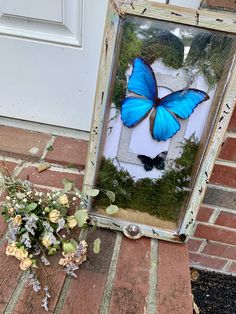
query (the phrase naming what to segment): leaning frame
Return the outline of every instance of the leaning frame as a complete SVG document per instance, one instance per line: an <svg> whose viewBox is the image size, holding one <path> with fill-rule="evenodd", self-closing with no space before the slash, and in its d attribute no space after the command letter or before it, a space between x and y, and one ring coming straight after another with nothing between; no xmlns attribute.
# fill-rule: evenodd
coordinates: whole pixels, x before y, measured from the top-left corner
<svg viewBox="0 0 236 314"><path fill-rule="evenodd" d="M102 140L103 125L107 104L110 98L109 89L112 79L112 70L116 55L115 51L118 38L118 32L120 20L127 14L182 24L214 30L222 31L226 33L236 34L235 16L230 13L222 13L212 12L204 9L199 11L148 1L133 1L132 5L128 4L123 4L119 10L109 1L108 8L99 71L92 124L91 129L84 183L84 192L95 184L100 147ZM214 163L234 108L234 103L236 99L236 56L234 55L233 61L226 82L225 89L219 109L216 115L210 138L207 146L204 152L204 156L199 168L193 188L181 224L176 232L150 226L146 225L135 224L142 230L139 236L144 236L166 240L180 243L185 241L193 232L198 209L203 199L206 189L209 177L213 169ZM98 226L110 229L124 232L129 225L134 225L131 222L112 218L99 215L95 212L91 212L91 221ZM91 207L91 199L88 203Z"/></svg>

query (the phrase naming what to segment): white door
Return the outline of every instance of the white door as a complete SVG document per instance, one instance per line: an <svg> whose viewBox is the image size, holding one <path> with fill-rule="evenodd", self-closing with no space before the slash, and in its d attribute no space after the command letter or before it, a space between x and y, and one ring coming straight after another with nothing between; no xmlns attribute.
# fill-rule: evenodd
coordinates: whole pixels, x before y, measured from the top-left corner
<svg viewBox="0 0 236 314"><path fill-rule="evenodd" d="M0 0L0 116L25 120L89 131L91 121L102 40L105 20L106 10L108 0Z"/></svg>

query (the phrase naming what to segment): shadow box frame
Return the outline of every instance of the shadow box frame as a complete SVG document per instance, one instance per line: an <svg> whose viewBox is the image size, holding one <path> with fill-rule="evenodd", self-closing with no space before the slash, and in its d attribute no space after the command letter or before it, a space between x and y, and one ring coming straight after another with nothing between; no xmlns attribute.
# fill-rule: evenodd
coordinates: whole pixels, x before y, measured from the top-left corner
<svg viewBox="0 0 236 314"><path fill-rule="evenodd" d="M213 30L236 35L236 19L234 14L222 12L214 12L207 9L196 10L148 1L133 1L130 3L125 3L119 7L115 6L115 1L109 1L108 4L104 35L99 69L90 137L84 180L83 190L84 194L95 185L99 166L99 160L101 155L106 111L110 105L110 101L111 97L110 88L114 82L114 66L117 62L117 58L119 49L119 27L122 20L126 15L143 17L197 27ZM88 203L91 223L97 226L117 231L121 231L130 238L136 239L142 236L170 241L179 243L183 243L193 234L198 210L203 199L216 158L233 111L236 98L236 56L235 54L227 78L221 103L215 114L211 128L209 137L198 168L192 191L189 198L186 210L176 231L164 229L147 225L131 222L115 218L100 215L92 210L92 199L88 197Z"/></svg>

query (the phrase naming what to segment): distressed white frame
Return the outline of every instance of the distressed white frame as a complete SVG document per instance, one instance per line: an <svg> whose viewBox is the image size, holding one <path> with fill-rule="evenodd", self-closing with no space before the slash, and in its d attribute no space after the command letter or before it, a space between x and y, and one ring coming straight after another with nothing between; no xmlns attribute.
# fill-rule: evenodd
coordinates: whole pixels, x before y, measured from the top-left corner
<svg viewBox="0 0 236 314"><path fill-rule="evenodd" d="M55 21L11 14L3 11L3 0L0 0L0 35L3 35L13 37L17 37L31 40L47 42L63 45L67 45L79 48L83 47L82 46L83 22L83 14L84 0L62 0L62 21Z"/></svg>
<svg viewBox="0 0 236 314"><path fill-rule="evenodd" d="M167 240L180 243L185 241L193 232L198 209L203 199L207 186L208 180L213 169L214 163L233 111L236 98L236 56L234 56L228 75L218 112L216 113L212 130L207 146L204 152L204 156L198 169L198 173L189 200L184 216L177 230L172 231L108 217L99 215L95 212L91 212L91 216L98 226L121 231L131 224L138 225L141 229L144 236ZM103 126L106 108L109 104L110 97L109 87L112 80L112 72L114 60L116 55L115 51L119 25L121 18L110 2L108 10L99 72L93 118L90 137L90 144L88 152L86 171L84 181L84 191L94 185L99 164L100 145L102 144ZM121 7L122 14L126 14L145 17L194 26L236 34L235 14L227 13L221 13L204 10L196 10L167 5L149 1L133 1L133 5L125 4Z"/></svg>

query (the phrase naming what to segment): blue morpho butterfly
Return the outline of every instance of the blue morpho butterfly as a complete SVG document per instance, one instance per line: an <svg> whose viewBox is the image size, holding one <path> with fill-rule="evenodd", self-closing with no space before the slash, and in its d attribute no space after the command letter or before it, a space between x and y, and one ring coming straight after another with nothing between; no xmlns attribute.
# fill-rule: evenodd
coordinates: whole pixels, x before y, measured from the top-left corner
<svg viewBox="0 0 236 314"><path fill-rule="evenodd" d="M183 119L188 118L193 112L196 106L202 102L208 100L209 96L203 91L196 89L187 89L174 92L162 98L158 98L157 85L154 73L150 65L145 62L142 58L135 58L133 62L133 70L128 83L128 90L138 95L136 96L129 96L125 98L122 104L121 114L121 118L125 126L130 128L135 126L140 123L143 119L147 117L152 110L150 117L150 129L153 139L160 141L165 141L170 138L179 131L180 125L175 115Z"/></svg>

